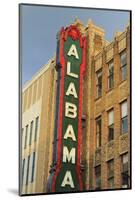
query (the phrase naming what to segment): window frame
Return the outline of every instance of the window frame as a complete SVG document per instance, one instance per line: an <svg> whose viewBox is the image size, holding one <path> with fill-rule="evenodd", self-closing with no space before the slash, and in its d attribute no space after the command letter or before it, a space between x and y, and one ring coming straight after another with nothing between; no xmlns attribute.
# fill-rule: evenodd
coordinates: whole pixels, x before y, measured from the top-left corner
<svg viewBox="0 0 135 200"><path fill-rule="evenodd" d="M114 141L114 108L112 108L108 111L107 115L108 113L108 142L112 141L113 139ZM113 112L113 123L109 124L109 113L110 113ZM110 133L110 129L113 125L113 135L112 133L113 136L111 138Z"/></svg>
<svg viewBox="0 0 135 200"><path fill-rule="evenodd" d="M125 163L123 162L123 158L126 154L128 159L128 152L127 152L121 155L121 184L122 188L128 188L129 186L129 181L128 168L129 160ZM123 181L124 180L125 182L124 178L126 177L127 178L126 183L128 184L124 184ZM127 170L124 169L124 165L127 165Z"/></svg>
<svg viewBox="0 0 135 200"><path fill-rule="evenodd" d="M28 158L27 165L26 178L26 185L28 185L29 181L29 174L30 168L29 170L30 166L30 155L28 155L28 156L27 160Z"/></svg>
<svg viewBox="0 0 135 200"><path fill-rule="evenodd" d="M101 142L102 128L102 116L100 116L96 118L96 143L96 148L100 148L101 146ZM98 130L97 126L99 125L98 123L100 123L100 127L98 132ZM97 139L98 137L100 139L98 140ZM98 141L98 144L97 142Z"/></svg>
<svg viewBox="0 0 135 200"><path fill-rule="evenodd" d="M95 188L96 190L100 190L101 189L101 165L99 165L95 167L95 170L94 171L95 171ZM99 183L97 184L97 183ZM99 169L98 169L99 168ZM99 185L98 185L99 184Z"/></svg>
<svg viewBox="0 0 135 200"><path fill-rule="evenodd" d="M120 109L121 113L120 111L121 115L121 121L120 119L121 123L121 127L120 125L121 129L121 134L123 135L127 133L128 133L128 103L127 99L123 101L120 103ZM127 116L126 114L123 118L122 115L122 103L123 105L126 101L127 105ZM123 129L123 121L126 119L127 128L125 132Z"/></svg>
<svg viewBox="0 0 135 200"><path fill-rule="evenodd" d="M127 52L125 48L121 53L120 51L120 72L121 76L120 74L121 80L121 81L125 81L127 78ZM122 65L121 58L124 53L126 54L126 60L125 58L126 62ZM123 80L123 73L122 73L124 68L126 67L126 76Z"/></svg>
<svg viewBox="0 0 135 200"><path fill-rule="evenodd" d="M98 98L102 97L102 68L100 68L100 69L96 71L96 98ZM98 78L101 78L100 84L99 81L100 79ZM101 74L100 75L100 76L97 75Z"/></svg>
<svg viewBox="0 0 135 200"><path fill-rule="evenodd" d="M107 177L108 181L108 187L111 179L111 182L113 179L113 187L111 188L109 186L109 189L112 189L114 188L114 163L114 159L112 159L108 161L107 164L107 175L108 179ZM111 164L113 167L112 166L113 169L111 170L109 169L111 169Z"/></svg>
<svg viewBox="0 0 135 200"><path fill-rule="evenodd" d="M29 125L27 124L25 127L25 136L24 145L24 149L28 148L27 147L28 134L29 129Z"/></svg>
<svg viewBox="0 0 135 200"><path fill-rule="evenodd" d="M108 62L108 91L112 90L114 88L114 60L113 59ZM113 68L112 73L110 73L110 70L109 67L112 67ZM110 86L110 83L112 83L112 86ZM112 82L109 81L112 80ZM113 64L113 65L112 65ZM112 66L113 66L113 67Z"/></svg>
<svg viewBox="0 0 135 200"><path fill-rule="evenodd" d="M37 116L35 122L35 127L34 140L36 142L38 134L36 133L38 133L39 123L39 116Z"/></svg>
<svg viewBox="0 0 135 200"><path fill-rule="evenodd" d="M33 152L32 157L32 167L31 180L30 181L31 183L34 182L35 169L36 159L36 152Z"/></svg>
<svg viewBox="0 0 135 200"><path fill-rule="evenodd" d="M29 141L29 145L31 145L32 141L32 137L34 124L34 123L33 119L30 124L30 132Z"/></svg>

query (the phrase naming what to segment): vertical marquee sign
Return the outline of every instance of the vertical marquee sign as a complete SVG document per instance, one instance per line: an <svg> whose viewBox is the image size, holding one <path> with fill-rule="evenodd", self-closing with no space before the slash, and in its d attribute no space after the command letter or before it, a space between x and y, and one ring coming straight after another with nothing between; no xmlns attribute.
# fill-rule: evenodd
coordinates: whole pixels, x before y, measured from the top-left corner
<svg viewBox="0 0 135 200"><path fill-rule="evenodd" d="M78 191L82 191L83 187L80 164L80 155L81 137L82 137L81 133L82 101L82 80L85 69L86 42L86 38L82 36L80 32L76 26L72 25L65 29L63 27L59 34L57 52L56 66L58 73L57 91L56 108L56 112L54 140L53 159L53 163L51 167L49 180L48 181L48 192L63 192Z"/></svg>

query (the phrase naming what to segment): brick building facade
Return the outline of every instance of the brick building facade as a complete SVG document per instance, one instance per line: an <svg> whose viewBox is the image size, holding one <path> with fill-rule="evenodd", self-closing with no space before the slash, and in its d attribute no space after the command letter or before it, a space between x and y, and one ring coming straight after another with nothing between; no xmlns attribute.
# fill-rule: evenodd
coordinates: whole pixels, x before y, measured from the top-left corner
<svg viewBox="0 0 135 200"><path fill-rule="evenodd" d="M84 130L83 135L86 135L86 139L83 137L85 145L83 143L84 149L87 145L86 154L85 154L82 154L82 160L85 164L84 165L84 169L88 164L87 160L89 160L89 169L93 169L89 171L89 176L85 175L89 179L86 182L86 188L97 189L119 188L124 187L129 187L130 173L130 101L130 31L129 26L125 32L116 35L116 36L112 42L105 46L102 46L102 50L95 54L94 50L98 48L100 49L103 40L102 36L100 37L94 34L95 39L95 48L89 47L89 54L92 59L87 61L87 71L84 80L84 113L85 119L83 119L84 123ZM90 40L93 33L89 33ZM125 161L126 162L123 167L121 163ZM126 124L124 130L122 123ZM125 118L125 122L122 121L122 117ZM125 112L125 116L124 116L122 112ZM125 172L124 176L121 174ZM87 155L84 158L83 155ZM127 111L122 111L125 109ZM123 161L124 157L126 159Z"/></svg>

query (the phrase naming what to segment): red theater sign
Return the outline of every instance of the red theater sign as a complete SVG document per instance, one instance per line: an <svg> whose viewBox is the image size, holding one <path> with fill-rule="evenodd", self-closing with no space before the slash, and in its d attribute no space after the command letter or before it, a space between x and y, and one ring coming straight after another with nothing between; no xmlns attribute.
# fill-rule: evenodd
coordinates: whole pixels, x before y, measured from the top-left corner
<svg viewBox="0 0 135 200"><path fill-rule="evenodd" d="M82 132L81 133L82 127L81 123L82 113L82 81L86 63L85 61L86 51L86 38L82 36L80 32L76 26L71 25L71 26L65 29L63 28L61 29L58 42L57 57L57 64L58 78L56 111L55 128L55 134L53 154L53 170L51 170L50 181L50 192L60 192L77 191L81 191L83 188L80 165L80 148L81 144Z"/></svg>

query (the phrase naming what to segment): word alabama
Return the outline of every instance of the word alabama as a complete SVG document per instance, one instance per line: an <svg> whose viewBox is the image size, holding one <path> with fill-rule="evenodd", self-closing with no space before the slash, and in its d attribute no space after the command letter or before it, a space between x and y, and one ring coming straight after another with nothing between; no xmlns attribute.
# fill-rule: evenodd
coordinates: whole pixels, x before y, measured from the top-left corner
<svg viewBox="0 0 135 200"><path fill-rule="evenodd" d="M67 146L63 146L63 156L62 160L64 163L69 162L70 162L73 164L75 164L76 160L76 148L73 147L69 150ZM76 104L69 102L65 102L65 117L73 119L77 118L77 113L78 113ZM72 176L72 172L68 170L65 173L64 179L62 181L61 186L64 187L68 185L72 188L74 188L75 187L74 182ZM72 141L73 142L77 142L77 140L75 135L74 126L73 128L72 124L68 124L67 128L64 135L64 139L67 140L70 138ZM78 97L77 91L75 86L74 82L71 81L68 86L67 92L66 90L64 95L69 96L71 95L72 97L77 99ZM78 79L79 77L79 75L72 72L71 63L72 62L67 61L66 74L66 76L69 76L75 79ZM79 57L76 46L73 44L72 44L67 54L68 56L72 56L76 59L79 59Z"/></svg>
<svg viewBox="0 0 135 200"><path fill-rule="evenodd" d="M82 79L85 67L85 62L86 38L81 36L81 34L76 26L71 25L71 26L62 29L59 36L58 45L56 65L56 69L58 73L57 96L56 117L54 135L55 140L54 144L53 153L53 161L49 185L50 183L50 192L59 192L78 191L82 190L82 181L80 165L81 128L82 104Z"/></svg>

